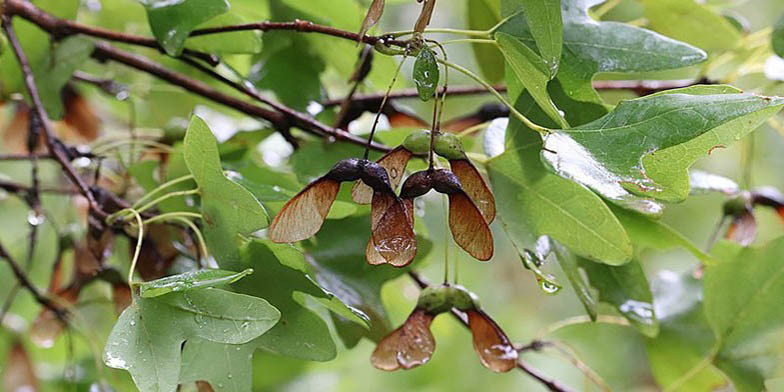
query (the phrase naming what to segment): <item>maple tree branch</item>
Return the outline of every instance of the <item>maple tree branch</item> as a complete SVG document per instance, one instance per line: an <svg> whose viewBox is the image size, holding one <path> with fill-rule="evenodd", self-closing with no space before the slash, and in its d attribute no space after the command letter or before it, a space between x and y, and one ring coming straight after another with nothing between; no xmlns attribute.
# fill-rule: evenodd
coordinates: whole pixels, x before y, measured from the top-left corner
<svg viewBox="0 0 784 392"><path fill-rule="evenodd" d="M56 137L48 115L41 99L29 61L18 39L8 14L3 14L0 18L2 18L1 24L21 68L25 85L29 93L32 103L32 116L37 116L43 130L44 140L49 152L60 165L67 176L87 200L90 208L102 217L107 215L97 203L88 185L79 175L71 164L66 148ZM6 12L8 9L6 3Z"/></svg>
<svg viewBox="0 0 784 392"><path fill-rule="evenodd" d="M50 299L42 294L31 282L20 266L0 243L0 259L4 259L11 268L19 284L31 293L34 299L40 304L55 313L61 320L65 320L67 316L67 311L56 304Z"/></svg>
<svg viewBox="0 0 784 392"><path fill-rule="evenodd" d="M572 390L559 382L550 378L537 369L528 364L520 359L517 360L517 368L535 379L551 391L556 392L569 392ZM408 275L417 284L420 289L424 289L431 285L428 281L417 273L409 270ZM452 307L451 313L464 327L468 328L469 326L467 316L462 312ZM535 347L532 343L531 347Z"/></svg>

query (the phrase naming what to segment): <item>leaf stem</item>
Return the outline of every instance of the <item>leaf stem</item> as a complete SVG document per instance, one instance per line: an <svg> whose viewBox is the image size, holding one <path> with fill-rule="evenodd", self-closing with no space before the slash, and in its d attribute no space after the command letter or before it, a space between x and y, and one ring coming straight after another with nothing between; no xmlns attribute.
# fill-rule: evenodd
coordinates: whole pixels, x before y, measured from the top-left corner
<svg viewBox="0 0 784 392"><path fill-rule="evenodd" d="M408 55L406 50L406 53L398 66L390 84L384 96L376 114L372 128L367 140L364 153L364 159L368 159L370 147L372 143L373 139L379 120L389 96L395 83L406 60Z"/></svg>
<svg viewBox="0 0 784 392"><path fill-rule="evenodd" d="M180 183L193 179L195 177L192 175L186 175L171 180L159 185L158 187L149 192L138 200L132 205L132 208L135 208L150 199L156 194L167 188Z"/></svg>
<svg viewBox="0 0 784 392"><path fill-rule="evenodd" d="M496 45L496 41L495 40L487 39L477 39L470 38L466 39L457 39L440 42L441 45L446 45L466 43L489 44Z"/></svg>
<svg viewBox="0 0 784 392"><path fill-rule="evenodd" d="M200 193L200 188L190 190L173 192L161 196L139 208L136 210L140 213L143 212L152 207L158 204L163 201L164 201L173 197L191 195Z"/></svg>
<svg viewBox="0 0 784 392"><path fill-rule="evenodd" d="M196 236L200 246L200 250L202 254L201 256L205 259L208 255L208 250L202 233L200 229L191 221L182 216L172 217L171 219L182 223L188 226L193 231Z"/></svg>
<svg viewBox="0 0 784 392"><path fill-rule="evenodd" d="M133 209L129 209L133 214L136 220L138 226L137 241L134 253L129 270L127 282L132 291L132 283L134 271L139 258L143 241L144 233L144 223L139 212Z"/></svg>
<svg viewBox="0 0 784 392"><path fill-rule="evenodd" d="M552 132L552 129L546 128L531 121L510 104L493 86L471 71L457 64L445 61L437 60L447 66L453 68L469 77L483 86L491 93L502 103L509 108L511 114L518 118L521 122L529 128L539 133L543 136Z"/></svg>
<svg viewBox="0 0 784 392"><path fill-rule="evenodd" d="M432 28L423 30L425 34L430 33L439 33L448 34L461 35L486 38L490 36L491 31L471 30L458 29L446 28ZM384 35L387 36L391 36L396 38L409 35L412 35L416 33L414 30L406 30L402 31L391 32Z"/></svg>
<svg viewBox="0 0 784 392"><path fill-rule="evenodd" d="M156 223L154 222L165 221L175 219L183 219L187 217L192 218L202 219L204 217L200 214L191 212L181 211L179 212L174 212L157 215L148 219L144 221L145 224Z"/></svg>

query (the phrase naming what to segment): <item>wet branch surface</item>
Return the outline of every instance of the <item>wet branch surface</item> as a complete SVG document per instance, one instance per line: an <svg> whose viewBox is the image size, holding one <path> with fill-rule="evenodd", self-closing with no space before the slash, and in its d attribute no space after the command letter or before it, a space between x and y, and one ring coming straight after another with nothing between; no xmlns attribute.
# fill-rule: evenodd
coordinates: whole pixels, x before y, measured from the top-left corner
<svg viewBox="0 0 784 392"><path fill-rule="evenodd" d="M19 284L32 294L34 299L40 304L53 312L62 320L66 320L67 315L66 311L40 292L32 283L22 268L5 249L0 243L0 258L6 261L11 268Z"/></svg>
<svg viewBox="0 0 784 392"><path fill-rule="evenodd" d="M571 392L572 390L568 387L563 385L559 382L550 378L539 370L533 367L529 364L518 358L517 368L535 379L551 391L556 392ZM409 275L413 281L417 284L420 289L426 288L431 285L427 280L414 271L409 271ZM467 317L464 313L456 309L452 308L451 313L463 326L467 328L469 327ZM531 342L533 343L523 347L523 350L527 349L536 350L540 345L535 342Z"/></svg>

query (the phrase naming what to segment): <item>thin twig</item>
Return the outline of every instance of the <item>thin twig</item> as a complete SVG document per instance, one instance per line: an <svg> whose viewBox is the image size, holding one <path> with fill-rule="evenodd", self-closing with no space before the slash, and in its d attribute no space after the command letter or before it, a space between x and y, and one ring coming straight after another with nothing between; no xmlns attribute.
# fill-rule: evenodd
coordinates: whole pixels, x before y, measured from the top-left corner
<svg viewBox="0 0 784 392"><path fill-rule="evenodd" d="M44 107L38 91L33 73L26 55L23 50L13 27L9 16L5 14L2 17L2 27L18 60L22 71L25 84L31 99L33 112L30 114L37 116L44 131L44 140L50 153L61 166L71 181L80 191L87 200L90 207L98 214L102 216L106 215L98 204L88 186L75 170L65 152L65 148L62 144L56 137L48 115Z"/></svg>
<svg viewBox="0 0 784 392"><path fill-rule="evenodd" d="M45 296L32 284L27 276L20 266L10 255L0 243L0 258L4 259L9 265L18 281L24 288L28 290L36 301L43 306L52 311L62 320L65 320L67 316L67 311L54 303L54 302Z"/></svg>
<svg viewBox="0 0 784 392"><path fill-rule="evenodd" d="M517 368L524 372L538 381L551 391L556 392L568 392L572 391L571 389L554 380L543 374L537 369L528 364L522 360L518 360L517 364ZM417 285L422 289L426 288L430 285L425 278L413 271L409 271L408 274ZM469 327L467 316L462 312L453 308L450 313L466 327Z"/></svg>

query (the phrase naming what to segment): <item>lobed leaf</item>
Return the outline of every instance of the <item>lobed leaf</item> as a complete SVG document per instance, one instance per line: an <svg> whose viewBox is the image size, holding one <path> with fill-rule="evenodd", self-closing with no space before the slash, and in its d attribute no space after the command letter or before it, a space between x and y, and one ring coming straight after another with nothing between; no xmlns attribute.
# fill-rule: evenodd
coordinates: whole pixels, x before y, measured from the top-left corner
<svg viewBox="0 0 784 392"><path fill-rule="evenodd" d="M231 284L244 277L253 273L253 269L247 269L241 272L237 272L215 269L203 269L166 277L152 281L141 283L139 286L140 295L145 298L157 297L172 292L184 291L196 289L200 289Z"/></svg>

